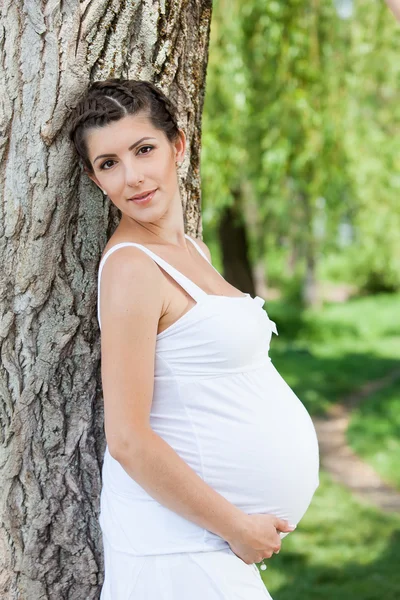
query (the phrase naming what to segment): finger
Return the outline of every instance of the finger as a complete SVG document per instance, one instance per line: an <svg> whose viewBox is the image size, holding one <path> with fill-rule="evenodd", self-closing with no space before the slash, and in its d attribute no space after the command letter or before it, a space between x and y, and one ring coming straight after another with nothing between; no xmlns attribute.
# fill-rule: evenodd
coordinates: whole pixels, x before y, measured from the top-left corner
<svg viewBox="0 0 400 600"><path fill-rule="evenodd" d="M293 531L296 527L296 525L294 524L289 523L287 520L276 518L274 525L278 532L289 532Z"/></svg>
<svg viewBox="0 0 400 600"><path fill-rule="evenodd" d="M275 545L274 549L274 553L277 554L280 552L281 545L281 541L279 536L279 542Z"/></svg>

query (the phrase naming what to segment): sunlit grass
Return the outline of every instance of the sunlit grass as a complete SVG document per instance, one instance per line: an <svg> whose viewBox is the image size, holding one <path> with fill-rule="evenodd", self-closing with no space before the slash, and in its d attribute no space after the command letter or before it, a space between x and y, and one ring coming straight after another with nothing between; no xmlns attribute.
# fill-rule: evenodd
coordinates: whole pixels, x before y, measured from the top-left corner
<svg viewBox="0 0 400 600"><path fill-rule="evenodd" d="M311 414L323 413L332 404L341 400L368 380L380 378L400 364L400 321L398 317L400 302L400 296L384 294L378 296L353 299L343 304L331 304L318 311L303 311L298 307L278 301L269 301L267 308L269 316L277 323L279 337L273 336L271 343L270 355L276 367L298 395Z"/></svg>
<svg viewBox="0 0 400 600"><path fill-rule="evenodd" d="M320 485L309 509L295 531L283 540L281 552L266 562L269 568L264 572L260 571L266 585L274 600L377 600L381 598L388 600L399 600L400 594L400 515L385 515L372 507L358 503L345 488L331 481L325 473L321 472Z"/></svg>
<svg viewBox="0 0 400 600"><path fill-rule="evenodd" d="M347 437L350 444L355 451L372 465L385 481L392 484L400 489L400 380L389 387L373 395L361 404L353 413L347 433Z"/></svg>

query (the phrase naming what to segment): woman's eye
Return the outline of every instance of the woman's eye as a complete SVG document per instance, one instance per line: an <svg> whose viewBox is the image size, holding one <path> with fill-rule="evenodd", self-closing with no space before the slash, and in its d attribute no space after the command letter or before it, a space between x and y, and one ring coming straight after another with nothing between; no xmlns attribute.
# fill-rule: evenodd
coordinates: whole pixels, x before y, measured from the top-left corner
<svg viewBox="0 0 400 600"><path fill-rule="evenodd" d="M141 147L138 151L138 154L148 154L154 147L150 145L149 146L145 146ZM106 164L112 162L110 163L116 162L110 159L101 164L100 169L103 170L109 170L109 168L105 168L105 166ZM144 149L149 149L149 152L141 152L142 150L146 150Z"/></svg>
<svg viewBox="0 0 400 600"><path fill-rule="evenodd" d="M138 153L141 153L141 149L142 150L147 148L151 150L152 148L153 150L153 146L149 145L150 146L144 146L139 149ZM143 154L147 154L150 152L146 152Z"/></svg>
<svg viewBox="0 0 400 600"><path fill-rule="evenodd" d="M111 162L115 162L110 159L101 164L100 169L108 170L110 169L104 169L104 167L107 163Z"/></svg>

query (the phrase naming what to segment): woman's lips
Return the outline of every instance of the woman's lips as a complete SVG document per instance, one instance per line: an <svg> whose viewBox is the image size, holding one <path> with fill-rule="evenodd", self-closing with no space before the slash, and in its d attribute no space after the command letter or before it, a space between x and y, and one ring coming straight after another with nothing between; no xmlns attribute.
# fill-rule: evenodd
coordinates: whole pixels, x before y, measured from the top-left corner
<svg viewBox="0 0 400 600"><path fill-rule="evenodd" d="M133 202L140 205L149 203L153 197L157 190L154 190L154 191L143 197L130 200Z"/></svg>

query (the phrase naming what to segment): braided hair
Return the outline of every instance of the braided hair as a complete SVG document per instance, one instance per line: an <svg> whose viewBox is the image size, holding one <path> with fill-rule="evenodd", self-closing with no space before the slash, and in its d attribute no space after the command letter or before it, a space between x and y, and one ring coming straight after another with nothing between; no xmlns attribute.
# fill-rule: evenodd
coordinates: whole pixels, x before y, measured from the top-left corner
<svg viewBox="0 0 400 600"><path fill-rule="evenodd" d="M106 80L93 82L89 87L85 96L80 101L73 111L71 117L71 124L69 130L69 138L74 144L77 154L81 158L84 167L88 172L93 174L93 168L89 158L85 132L91 128L98 128L120 119L130 114L135 114L142 111L146 113L154 127L164 132L170 142L177 139L179 129L177 118L177 109L170 99L150 81L132 80L117 78L112 78Z"/></svg>

